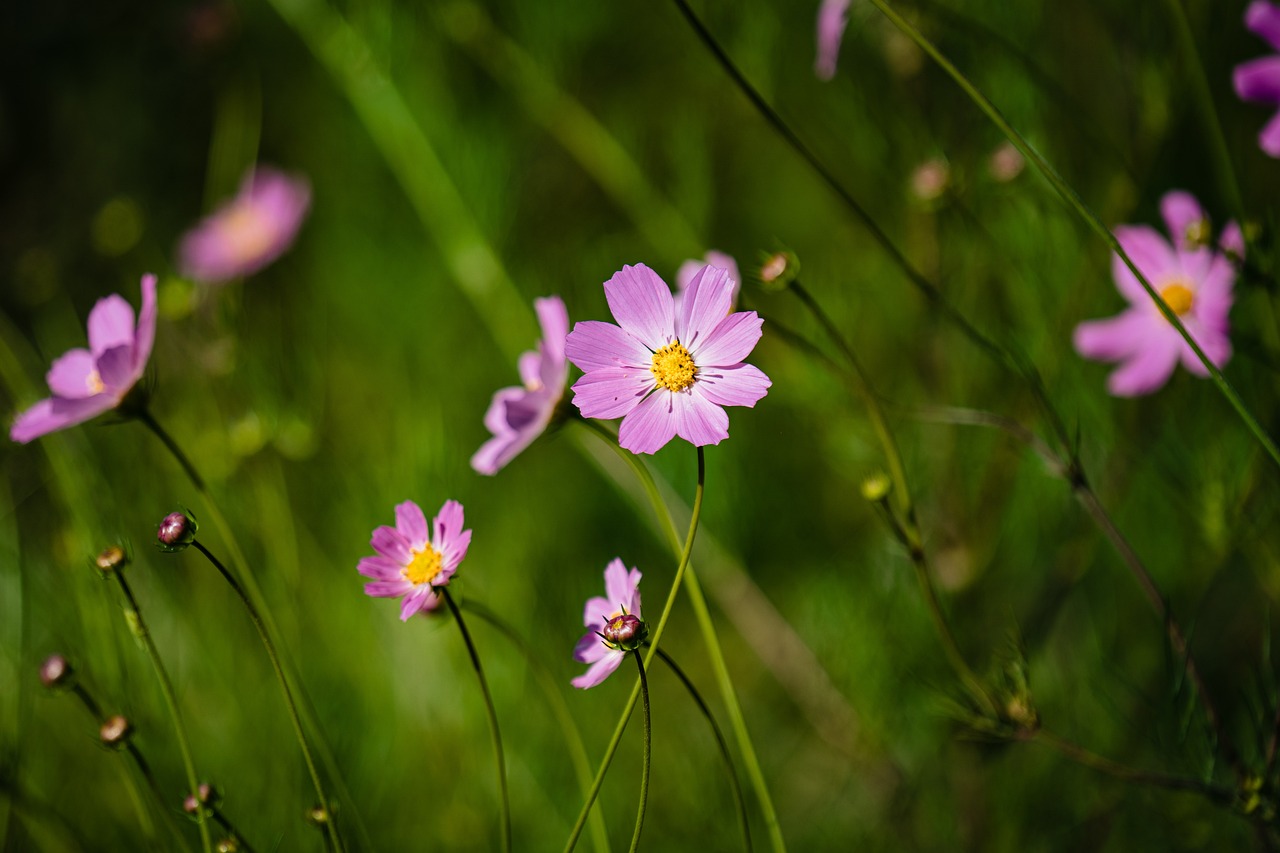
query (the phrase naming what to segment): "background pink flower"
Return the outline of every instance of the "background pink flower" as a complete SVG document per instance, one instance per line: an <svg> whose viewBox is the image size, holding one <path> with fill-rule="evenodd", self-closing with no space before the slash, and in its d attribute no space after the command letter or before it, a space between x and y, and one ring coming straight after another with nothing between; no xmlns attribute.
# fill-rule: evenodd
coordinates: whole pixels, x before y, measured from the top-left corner
<svg viewBox="0 0 1280 853"><path fill-rule="evenodd" d="M185 234L179 246L179 266L184 275L201 282L215 283L252 274L272 262L287 250L294 240L309 208L311 195L308 182L268 167L260 167L246 175L237 195Z"/></svg>
<svg viewBox="0 0 1280 853"><path fill-rule="evenodd" d="M822 80L831 80L836 73L838 55L848 18L848 10L852 0L823 0L818 13L816 27L817 53L815 63L815 75Z"/></svg>
<svg viewBox="0 0 1280 853"><path fill-rule="evenodd" d="M654 453L677 435L697 446L716 444L728 436L727 405L752 406L767 393L771 380L754 366L743 363L761 336L762 321L755 312L729 313L732 286L726 271L706 265L690 283L678 312L668 285L647 266L626 266L604 284L607 301L618 325L594 321L578 322L566 340L566 356L585 373L574 386L574 401L585 418L623 418L618 437L622 447L637 453Z"/></svg>
<svg viewBox="0 0 1280 853"><path fill-rule="evenodd" d="M1232 76L1236 93L1241 99L1280 105L1280 53L1248 61L1236 67ZM1254 0L1245 11L1246 27L1269 43L1273 49L1280 51L1280 7L1263 0ZM1263 151L1273 157L1280 157L1280 111L1263 128L1258 137L1259 144Z"/></svg>
<svg viewBox="0 0 1280 853"><path fill-rule="evenodd" d="M472 457L471 465L479 474L494 475L545 431L562 397L567 382L568 366L564 351L569 322L565 305L558 296L534 300L543 336L535 351L527 351L520 356L518 366L523 386L507 387L496 392L483 422L493 435Z"/></svg>
<svg viewBox="0 0 1280 853"><path fill-rule="evenodd" d="M72 349L54 361L45 377L53 394L18 415L10 430L12 441L26 443L45 434L83 422L119 406L143 375L153 346L156 323L156 276L148 274L141 278L142 302L135 327L133 308L121 296L113 294L98 301L90 312L87 323L88 349Z"/></svg>
<svg viewBox="0 0 1280 853"><path fill-rule="evenodd" d="M641 598L638 588L642 575L635 567L628 571L619 557L609 563L604 572L606 596L590 598L585 606L583 621L588 630L577 643L574 652L575 661L591 665L585 673L571 680L572 686L584 689L598 685L617 669L628 653L605 642L600 634L611 619L627 613L641 619Z"/></svg>
<svg viewBox="0 0 1280 853"><path fill-rule="evenodd" d="M359 573L374 580L365 585L365 593L374 597L403 597L400 618L404 621L420 611L431 611L440 605L440 599L435 590L448 584L469 548L472 531L463 529L464 511L460 503L448 499L434 519L430 535L424 513L414 501L405 501L395 507L396 527L380 526L373 533L371 543L378 555L364 558L358 564Z"/></svg>
<svg viewBox="0 0 1280 853"><path fill-rule="evenodd" d="M717 250L709 250L702 260L691 259L684 262L679 268L676 275L677 292L676 297L676 306L678 312L680 302L689 285L699 272L707 265L727 271L732 283L730 310L736 306L741 286L741 279L738 266L734 257Z"/></svg>
<svg viewBox="0 0 1280 853"><path fill-rule="evenodd" d="M1235 269L1229 257L1206 244L1210 225L1197 200L1187 192L1173 191L1163 197L1160 208L1173 243L1148 226L1120 226L1114 231L1122 247L1215 365L1221 367L1231 357L1228 316L1232 304ZM1074 345L1083 357L1121 363L1108 379L1108 390L1115 396L1134 396L1153 392L1167 381L1179 361L1190 371L1202 377L1209 373L1117 254L1112 257L1112 271L1117 288L1131 306L1114 318L1081 323L1074 332ZM1241 257L1245 249L1239 228L1232 222L1222 232L1220 247Z"/></svg>

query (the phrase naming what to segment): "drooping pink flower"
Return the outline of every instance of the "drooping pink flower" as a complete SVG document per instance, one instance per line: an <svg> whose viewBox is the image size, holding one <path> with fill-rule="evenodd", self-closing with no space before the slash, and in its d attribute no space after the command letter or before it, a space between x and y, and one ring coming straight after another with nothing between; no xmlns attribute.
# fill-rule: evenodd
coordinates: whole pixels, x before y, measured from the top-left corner
<svg viewBox="0 0 1280 853"><path fill-rule="evenodd" d="M851 0L823 0L818 13L816 27L817 53L815 63L815 73L818 78L825 81L833 78L836 72L838 55L844 32L848 22L848 12Z"/></svg>
<svg viewBox="0 0 1280 853"><path fill-rule="evenodd" d="M1222 232L1217 252L1209 243L1209 223L1197 200L1187 192L1173 191L1163 197L1160 208L1173 244L1149 226L1120 226L1114 232L1124 250L1216 367L1222 367L1231 357L1228 315L1231 308L1236 271L1230 256L1243 257L1244 245L1239 226L1230 222ZM1172 324L1168 322L1119 255L1113 255L1112 270L1117 288L1131 306L1113 318L1082 323L1074 331L1074 345L1085 358L1121 363L1108 379L1107 388L1114 396L1137 396L1155 391L1168 380L1179 361L1195 375L1205 376L1209 373Z"/></svg>
<svg viewBox="0 0 1280 853"><path fill-rule="evenodd" d="M40 401L17 416L9 432L13 442L26 443L41 436L85 421L120 406L143 375L153 346L157 316L155 275L147 274L141 278L142 304L135 323L134 310L124 298L114 294L99 300L89 314L87 325L89 349L74 349L55 359L45 378L53 396Z"/></svg>
<svg viewBox="0 0 1280 853"><path fill-rule="evenodd" d="M679 268L676 275L677 292L675 297L676 301L676 310L678 311L684 293L696 275L707 265L721 269L727 272L732 283L730 311L736 306L741 284L741 279L738 266L734 257L717 250L709 250L702 260L691 259L684 262Z"/></svg>
<svg viewBox="0 0 1280 853"><path fill-rule="evenodd" d="M400 617L406 621L417 612L434 610L442 601L436 590L448 585L458 566L468 551L472 532L464 529L464 509L457 501L447 500L434 519L429 533L423 510L413 501L405 501L395 507L396 527L380 526L373 532L371 544L377 555L363 558L357 566L359 573L374 580L365 585L365 593L374 597L403 598Z"/></svg>
<svg viewBox="0 0 1280 853"><path fill-rule="evenodd" d="M604 286L609 307L618 325L594 321L578 322L566 340L566 356L586 374L574 384L574 403L585 418L623 418L618 436L621 446L636 453L654 453L678 435L696 446L716 444L728 436L728 418L723 405L752 406L766 394L771 382L757 367L743 363L761 336L762 321L755 312L729 313L732 286L727 272L707 265L690 282L678 312L670 288L649 268L641 264L619 270Z"/></svg>
<svg viewBox="0 0 1280 853"><path fill-rule="evenodd" d="M583 620L587 630L575 646L574 657L579 663L591 664L586 672L570 681L574 687L585 689L598 685L617 669L628 652L623 646L637 647L643 640L645 632L641 620L641 597L637 587L643 575L635 568L627 570L621 559L616 558L609 563L604 572L606 597L593 597L585 604ZM626 637L627 642L617 642L622 636Z"/></svg>
<svg viewBox="0 0 1280 853"><path fill-rule="evenodd" d="M568 374L568 365L564 351L569 322L565 306L559 296L535 299L535 307L543 334L536 351L527 351L520 356L518 366L523 386L507 387L496 392L483 422L493 435L472 457L471 465L479 474L494 475L534 441L547 427L564 393Z"/></svg>
<svg viewBox="0 0 1280 853"><path fill-rule="evenodd" d="M237 195L185 234L179 245L179 266L184 275L201 282L217 283L251 274L263 268L284 253L294 241L309 208L311 195L308 181L268 167L259 167L246 175Z"/></svg>
<svg viewBox="0 0 1280 853"><path fill-rule="evenodd" d="M1280 105L1280 53L1252 60L1237 66L1233 74L1233 82L1237 95L1244 100ZM1263 39L1276 51L1280 51L1280 7L1265 0L1255 0L1247 8L1244 19L1247 27ZM1273 157L1280 157L1280 111L1263 128L1258 137L1259 144L1263 151Z"/></svg>

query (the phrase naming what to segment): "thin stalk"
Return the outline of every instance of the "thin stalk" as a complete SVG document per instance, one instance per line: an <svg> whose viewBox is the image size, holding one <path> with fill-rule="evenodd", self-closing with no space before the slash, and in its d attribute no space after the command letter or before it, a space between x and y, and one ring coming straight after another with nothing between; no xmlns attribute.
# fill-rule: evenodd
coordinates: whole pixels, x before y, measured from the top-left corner
<svg viewBox="0 0 1280 853"><path fill-rule="evenodd" d="M194 540L191 545L199 550L218 571L240 599L250 617L271 662L274 672L282 690L295 736L301 749L307 769L317 797L318 804L328 817L326 824L326 833L335 850L340 852L345 849L336 827L336 818L330 806L304 733L296 704L275 646L257 609L240 584L222 563L198 540Z"/></svg>
<svg viewBox="0 0 1280 853"><path fill-rule="evenodd" d="M446 586L438 588L456 622L468 651L473 668L477 676L485 704L495 757L502 810L502 850L510 853L512 841L509 795L505 761L496 711L479 656L461 613Z"/></svg>
<svg viewBox="0 0 1280 853"><path fill-rule="evenodd" d="M641 689L643 712L643 759L640 796L636 823L630 847L630 853L636 853L640 840L646 809L650 775L651 753L651 716L650 701L647 677L640 652L636 650L630 654L637 664Z"/></svg>
<svg viewBox="0 0 1280 853"><path fill-rule="evenodd" d="M697 447L698 472L696 489L688 531L677 568L663 610L656 626L650 633L650 646L644 660L646 667L650 665L658 650L658 644L673 609L682 580L688 568L693 544L700 518L705 486L705 461L703 447ZM588 814L598 794L612 759L616 752L631 714L640 696L641 682L637 680L608 745L583 807L567 841L565 849L566 853L573 850L580 836Z"/></svg>
<svg viewBox="0 0 1280 853"><path fill-rule="evenodd" d="M130 608L126 613L126 619L133 634L145 650L157 676L168 712L173 722L189 790L193 795L198 793L198 781L188 737L172 685L154 642L145 623L135 597L121 570L116 570L109 573L116 581ZM203 809L196 809L196 818L204 853L212 853L212 844Z"/></svg>
<svg viewBox="0 0 1280 853"><path fill-rule="evenodd" d="M139 749L131 740L124 744L124 751L128 753L138 771L145 781L155 801L160 804L163 809L166 804L166 799L160 788L152 770ZM184 850L190 850L184 837L177 831L176 827L169 826L180 842Z"/></svg>
<svg viewBox="0 0 1280 853"><path fill-rule="evenodd" d="M211 815L227 835L235 840L239 845L240 853L255 853L254 849L224 814L218 808L210 808Z"/></svg>
<svg viewBox="0 0 1280 853"><path fill-rule="evenodd" d="M685 687L710 726L717 743L725 769L729 777L743 835L744 850L751 853L752 847L747 810L744 796L732 762L732 758L725 738L712 713L695 686L685 673L665 651L660 650L657 655L672 671Z"/></svg>
<svg viewBox="0 0 1280 853"><path fill-rule="evenodd" d="M1234 800L1234 791L1227 787L1186 777L1182 777L1132 768L1092 752L1076 744L1041 729L1034 734L1030 739L1053 749L1075 762L1124 781L1142 783L1166 789L1198 793L1218 805L1228 805Z"/></svg>

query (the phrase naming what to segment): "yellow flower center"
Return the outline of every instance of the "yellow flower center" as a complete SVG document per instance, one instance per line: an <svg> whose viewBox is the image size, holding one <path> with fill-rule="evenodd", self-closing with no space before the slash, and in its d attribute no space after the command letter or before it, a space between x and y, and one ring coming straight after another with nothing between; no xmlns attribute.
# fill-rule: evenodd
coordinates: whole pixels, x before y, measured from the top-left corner
<svg viewBox="0 0 1280 853"><path fill-rule="evenodd" d="M653 355L651 370L659 387L675 392L682 391L694 384L698 369L686 348L677 340L656 351Z"/></svg>
<svg viewBox="0 0 1280 853"><path fill-rule="evenodd" d="M442 555L428 542L421 551L415 551L411 563L405 568L403 573L405 578L416 586L429 582L442 570Z"/></svg>
<svg viewBox="0 0 1280 853"><path fill-rule="evenodd" d="M102 394L105 390L105 385L101 378L100 374L96 369L92 369L89 373L85 381L86 386L92 394Z"/></svg>
<svg viewBox="0 0 1280 853"><path fill-rule="evenodd" d="M1161 298L1175 314L1182 316L1191 310L1194 300L1194 294L1189 288L1179 282L1175 282L1164 287L1160 292Z"/></svg>

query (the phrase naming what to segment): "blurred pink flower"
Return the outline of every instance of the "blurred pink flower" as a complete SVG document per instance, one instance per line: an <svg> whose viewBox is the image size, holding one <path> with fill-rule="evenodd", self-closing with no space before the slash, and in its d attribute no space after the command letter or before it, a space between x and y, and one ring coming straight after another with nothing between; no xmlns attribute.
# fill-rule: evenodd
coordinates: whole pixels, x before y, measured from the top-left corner
<svg viewBox="0 0 1280 853"><path fill-rule="evenodd" d="M1237 66L1234 71L1233 80L1236 93L1241 99L1280 105L1280 53L1252 60ZM1280 7L1264 0L1255 0L1247 8L1244 19L1247 27L1267 42L1275 51L1280 51ZM1273 157L1280 157L1280 111L1261 130L1258 138L1259 144L1263 151Z"/></svg>
<svg viewBox="0 0 1280 853"><path fill-rule="evenodd" d="M45 434L78 424L119 406L142 377L153 346L156 323L156 276L148 274L141 278L142 302L136 325L133 308L121 296L113 294L98 301L90 312L87 323L88 349L73 349L56 359L45 377L53 395L19 414L11 427L10 436L13 441L26 443Z"/></svg>
<svg viewBox="0 0 1280 853"><path fill-rule="evenodd" d="M815 62L815 73L818 78L825 81L833 78L836 72L838 55L844 32L848 22L848 10L852 0L823 0L818 13L816 28L817 54Z"/></svg>
<svg viewBox="0 0 1280 853"><path fill-rule="evenodd" d="M624 617L641 618L641 598L638 588L642 575L635 567L628 571L620 559L616 558L609 563L604 572L606 596L590 598L585 605L583 621L588 630L577 643L573 655L577 662L591 664L585 673L571 680L572 686L585 689L598 685L616 670L628 652L603 637L611 623L622 622Z"/></svg>
<svg viewBox="0 0 1280 853"><path fill-rule="evenodd" d="M1163 197L1160 208L1173 244L1148 226L1119 226L1114 233L1125 251L1213 363L1221 368L1231 357L1228 317L1236 272L1229 254L1242 258L1245 246L1238 225L1230 222L1222 232L1217 253L1208 243L1210 225L1199 203L1189 193L1174 190ZM1131 306L1116 317L1082 323L1074 331L1074 345L1085 358L1122 363L1108 378L1107 388L1114 396L1137 396L1155 391L1168 380L1179 361L1195 375L1205 376L1209 373L1172 324L1168 322L1119 255L1112 255L1112 271L1116 286Z"/></svg>
<svg viewBox="0 0 1280 853"><path fill-rule="evenodd" d="M373 533L371 543L378 555L364 558L358 564L359 573L374 580L365 585L365 593L374 597L402 598L401 619L406 620L420 611L431 611L441 604L435 589L447 586L468 550L472 531L463 529L465 511L458 501L448 500L434 519L430 536L423 510L413 501L403 502L395 507L396 527L380 526Z"/></svg>
<svg viewBox="0 0 1280 853"><path fill-rule="evenodd" d="M586 374L574 384L574 402L585 418L623 418L618 436L621 446L636 453L655 453L677 435L697 446L717 444L729 435L725 405L752 406L765 395L772 382L758 369L743 362L760 338L762 321L755 312L729 313L732 285L726 271L706 265L691 281L678 312L670 289L651 269L642 265L625 266L604 285L608 305L618 325L594 321L578 322L566 340L566 356Z"/></svg>
<svg viewBox="0 0 1280 853"><path fill-rule="evenodd" d="M534 300L543 336L535 351L528 351L519 356L518 367L523 385L504 388L496 392L483 422L493 435L472 457L471 465L479 474L494 475L534 441L546 429L565 390L568 372L564 349L569 323L566 306L558 296Z"/></svg>
<svg viewBox="0 0 1280 853"><path fill-rule="evenodd" d="M684 262L679 268L676 275L677 292L675 297L677 312L684 293L695 276L707 265L727 271L732 283L730 311L736 306L741 284L741 279L736 261L732 256L717 250L709 250L703 260L690 259Z"/></svg>
<svg viewBox="0 0 1280 853"><path fill-rule="evenodd" d="M252 274L272 262L287 250L294 240L309 208L311 195L307 181L267 167L260 167L246 175L237 195L185 234L179 244L179 266L183 274L199 282L217 283Z"/></svg>

